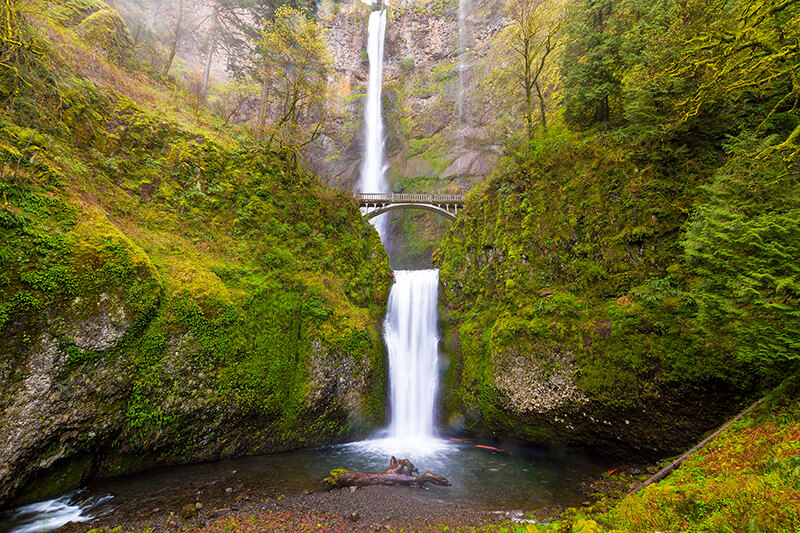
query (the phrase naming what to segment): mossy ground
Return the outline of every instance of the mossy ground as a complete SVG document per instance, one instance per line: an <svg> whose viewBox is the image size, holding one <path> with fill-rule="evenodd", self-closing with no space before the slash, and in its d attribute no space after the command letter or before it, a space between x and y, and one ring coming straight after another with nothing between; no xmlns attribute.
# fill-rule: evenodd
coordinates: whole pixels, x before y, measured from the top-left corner
<svg viewBox="0 0 800 533"><path fill-rule="evenodd" d="M794 532L800 519L800 406L798 383L794 378L774 392L766 403L728 429L698 452L692 455L675 471L665 479L619 501L602 501L591 508L569 511L563 521L541 526L528 526L527 531L588 531L604 532L665 531Z"/></svg>
<svg viewBox="0 0 800 533"><path fill-rule="evenodd" d="M86 374L101 396L106 383L122 379L128 394L116 435L90 435L91 421L80 432L87 441L66 454L94 448L93 470L113 475L158 462L181 462L331 442L358 434L382 421L385 386L382 347L378 329L392 277L379 239L347 195L333 191L299 168L292 150L270 150L243 130L221 129L222 122L191 107L191 100L136 72L137 52L124 37L95 48L107 28L117 37L127 31L113 15L109 27L97 24L107 5L61 2L53 13L36 3L23 21L26 44L17 71L4 71L0 112L0 194L0 265L0 327L4 331L2 371L2 401L10 403L32 370L25 359L36 353L35 339L42 335L54 335L68 356L58 379ZM78 340L74 331L103 311L100 302L110 299L121 304L125 335L102 347ZM106 362L113 363L116 374L93 375ZM354 390L339 391L339 377Z"/></svg>

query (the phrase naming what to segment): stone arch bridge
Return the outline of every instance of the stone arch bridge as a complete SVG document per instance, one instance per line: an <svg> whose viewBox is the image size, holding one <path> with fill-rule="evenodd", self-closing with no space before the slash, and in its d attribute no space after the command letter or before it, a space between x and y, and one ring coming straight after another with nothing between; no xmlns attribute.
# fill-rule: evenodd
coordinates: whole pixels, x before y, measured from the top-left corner
<svg viewBox="0 0 800 533"><path fill-rule="evenodd" d="M455 221L459 211L464 206L464 199L463 195L445 194L430 194L426 193L418 194L394 193L354 193L365 218L370 219L393 210L404 209L421 209L437 213Z"/></svg>

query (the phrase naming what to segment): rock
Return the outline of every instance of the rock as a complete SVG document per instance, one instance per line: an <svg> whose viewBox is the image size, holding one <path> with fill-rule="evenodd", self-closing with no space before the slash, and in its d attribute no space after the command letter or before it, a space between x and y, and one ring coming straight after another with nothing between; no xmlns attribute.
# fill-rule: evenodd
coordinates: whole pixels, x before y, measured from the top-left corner
<svg viewBox="0 0 800 533"><path fill-rule="evenodd" d="M180 515L181 516L186 519L189 519L193 517L197 514L198 510L195 504L186 504L181 508Z"/></svg>

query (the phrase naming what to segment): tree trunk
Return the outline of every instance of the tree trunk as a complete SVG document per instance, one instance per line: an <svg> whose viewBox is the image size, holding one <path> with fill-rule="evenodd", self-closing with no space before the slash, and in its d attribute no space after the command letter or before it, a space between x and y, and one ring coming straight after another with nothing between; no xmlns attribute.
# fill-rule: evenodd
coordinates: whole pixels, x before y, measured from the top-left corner
<svg viewBox="0 0 800 533"><path fill-rule="evenodd" d="M539 100L542 130L546 131L547 126L546 115L546 111L545 100L541 90L538 80L535 84L537 95Z"/></svg>
<svg viewBox="0 0 800 533"><path fill-rule="evenodd" d="M419 470L407 459L397 460L393 455L390 460L389 468L383 472L362 472L339 469L331 471L330 476L323 481L334 487L355 487L375 485L402 485L421 486L427 482L441 486L450 486L450 482L445 477L425 471L422 475L412 475Z"/></svg>
<svg viewBox="0 0 800 533"><path fill-rule="evenodd" d="M215 5L210 33L205 65L204 74L202 82L201 93L200 97L202 101L205 101L209 83L211 66L213 54L216 42L216 35L218 26L219 12L219 7Z"/></svg>
<svg viewBox="0 0 800 533"><path fill-rule="evenodd" d="M525 104L526 108L525 112L527 139L528 143L532 142L534 134L533 117L533 96L532 92L533 86L532 67L533 57L531 49L531 37L526 37L524 44L524 78Z"/></svg>
<svg viewBox="0 0 800 533"><path fill-rule="evenodd" d="M596 121L602 123L608 122L610 119L609 102L608 95L606 95L600 99L597 105L596 112Z"/></svg>
<svg viewBox="0 0 800 533"><path fill-rule="evenodd" d="M178 16L175 28L174 37L171 46L170 54L169 56L162 75L166 78L170 69L175 56L181 28L183 14L184 0L179 0L179 7Z"/></svg>
<svg viewBox="0 0 800 533"><path fill-rule="evenodd" d="M271 83L269 74L265 74L265 76L262 85L259 119L259 129L263 129L266 123L267 112L268 112L267 106L269 93L270 83Z"/></svg>
<svg viewBox="0 0 800 533"><path fill-rule="evenodd" d="M767 397L764 397L756 402L729 421L722 426L712 434L674 461L628 493L630 495L638 492L653 483L657 482L666 477L683 463L685 459L702 448L721 434L726 429L731 425L741 419L761 404L766 401Z"/></svg>

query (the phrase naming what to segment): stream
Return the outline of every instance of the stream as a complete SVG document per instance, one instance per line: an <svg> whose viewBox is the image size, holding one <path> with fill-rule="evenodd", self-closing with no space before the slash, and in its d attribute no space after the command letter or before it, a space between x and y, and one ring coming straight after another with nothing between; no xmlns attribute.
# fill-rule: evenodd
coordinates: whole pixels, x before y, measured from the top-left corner
<svg viewBox="0 0 800 533"><path fill-rule="evenodd" d="M86 487L58 498L15 509L0 516L0 533L26 533L51 531L69 522L109 517L120 523L145 519L159 512L179 512L183 506L199 501L208 509L236 507L243 498L278 498L285 495L326 490L321 481L334 467L379 472L388 466L387 448L395 449L396 441L388 438L341 445L207 463L154 469L137 475L95 480ZM582 482L601 473L608 465L574 453L555 454L523 447L432 439L429 454L407 456L422 470L429 470L448 477L452 487L432 486L415 491L419 498L463 504L479 509L512 512L521 512L559 505L579 505L585 498L580 491Z"/></svg>

